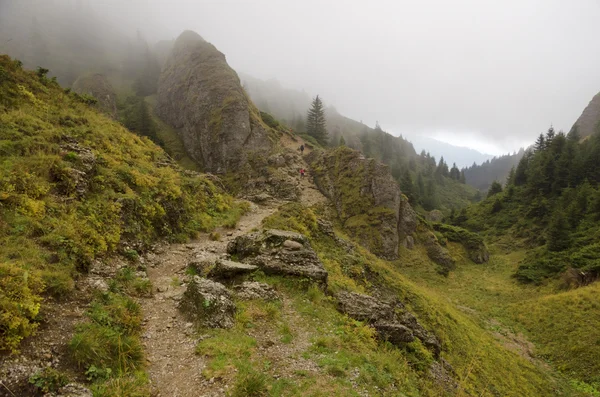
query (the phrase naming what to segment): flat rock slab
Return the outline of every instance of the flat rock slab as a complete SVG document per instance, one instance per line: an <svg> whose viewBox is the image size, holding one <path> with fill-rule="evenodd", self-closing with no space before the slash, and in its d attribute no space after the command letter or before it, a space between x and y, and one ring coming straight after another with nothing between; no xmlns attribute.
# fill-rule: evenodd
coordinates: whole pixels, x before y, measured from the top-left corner
<svg viewBox="0 0 600 397"><path fill-rule="evenodd" d="M231 261L229 260L220 259L216 261L214 266L211 270L208 275L209 278L227 279L237 276L250 273L258 269L258 267L254 265Z"/></svg>

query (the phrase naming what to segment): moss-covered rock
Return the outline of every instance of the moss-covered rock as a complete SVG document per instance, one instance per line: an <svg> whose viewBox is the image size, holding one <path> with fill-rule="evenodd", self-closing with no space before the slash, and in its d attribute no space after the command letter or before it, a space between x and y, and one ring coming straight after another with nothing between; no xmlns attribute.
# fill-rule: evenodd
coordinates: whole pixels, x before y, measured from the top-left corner
<svg viewBox="0 0 600 397"><path fill-rule="evenodd" d="M116 94L112 86L106 77L101 74L95 73L79 77L74 83L72 87L73 91L79 94L89 95L97 99L97 105L99 109L115 119L118 117L117 110Z"/></svg>
<svg viewBox="0 0 600 397"><path fill-rule="evenodd" d="M372 159L365 158L361 153L346 147L341 147L332 151L324 152L313 152L310 157L311 171L318 187L333 203L344 226L360 243L382 258L397 259L399 243L403 243L415 232L417 224L416 215L391 174L388 167Z"/></svg>

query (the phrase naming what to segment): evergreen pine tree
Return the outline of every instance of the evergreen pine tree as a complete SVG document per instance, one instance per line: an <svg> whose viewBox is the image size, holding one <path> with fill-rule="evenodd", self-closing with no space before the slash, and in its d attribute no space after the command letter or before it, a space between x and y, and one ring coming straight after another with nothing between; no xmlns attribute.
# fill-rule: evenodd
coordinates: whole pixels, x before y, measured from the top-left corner
<svg viewBox="0 0 600 397"><path fill-rule="evenodd" d="M416 203L416 199L417 193L409 171L407 168L403 173L400 180L400 186L401 190L408 198L410 203Z"/></svg>
<svg viewBox="0 0 600 397"><path fill-rule="evenodd" d="M306 128L308 134L316 139L323 146L327 145L328 141L328 134L326 129L326 125L325 114L323 104L318 94L314 99L310 108L307 115Z"/></svg>
<svg viewBox="0 0 600 397"><path fill-rule="evenodd" d="M561 211L560 210L554 212L547 230L546 236L547 240L547 247L549 251L561 251L569 247L569 238L568 225Z"/></svg>
<svg viewBox="0 0 600 397"><path fill-rule="evenodd" d="M534 145L534 151L537 152L541 151L545 149L545 138L543 134L540 134Z"/></svg>
<svg viewBox="0 0 600 397"><path fill-rule="evenodd" d="M340 135L339 143L338 146L346 146L346 142L343 136L344 135Z"/></svg>
<svg viewBox="0 0 600 397"><path fill-rule="evenodd" d="M460 183L465 184L466 184L466 178L464 169L460 171L460 175L459 179Z"/></svg>
<svg viewBox="0 0 600 397"><path fill-rule="evenodd" d="M487 197L489 198L490 197L501 192L502 192L502 186L498 181L494 181L491 185L488 191Z"/></svg>

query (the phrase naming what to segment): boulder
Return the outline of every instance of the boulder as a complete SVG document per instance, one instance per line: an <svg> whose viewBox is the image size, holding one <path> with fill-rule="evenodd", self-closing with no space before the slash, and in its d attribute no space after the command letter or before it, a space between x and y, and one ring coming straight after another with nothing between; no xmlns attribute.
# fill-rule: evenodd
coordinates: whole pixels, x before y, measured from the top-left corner
<svg viewBox="0 0 600 397"><path fill-rule="evenodd" d="M225 279L229 279L237 276L250 273L256 270L258 268L256 266L232 261L228 260L220 259L216 261L214 266L211 270L208 275L209 278Z"/></svg>
<svg viewBox="0 0 600 397"><path fill-rule="evenodd" d="M233 69L227 64L225 56L195 32L185 31L178 37L162 70L158 85L156 112L166 122L178 132L189 155L206 171L218 174L240 170L249 163L249 158L267 158L273 147L277 134L263 123L255 106L249 99L241 86L239 77Z"/></svg>
<svg viewBox="0 0 600 397"><path fill-rule="evenodd" d="M442 221L444 217L443 213L439 210L435 209L427 213L426 218L428 221L433 222L442 222Z"/></svg>
<svg viewBox="0 0 600 397"><path fill-rule="evenodd" d="M412 331L407 327L401 324L395 322L381 321L374 324L374 327L378 334L380 339L387 341L394 345L399 346L405 343L409 343L414 341L415 337Z"/></svg>
<svg viewBox="0 0 600 397"><path fill-rule="evenodd" d="M394 310L392 306L381 301L371 296L352 292L346 292L344 291L337 294L338 306L339 311L346 314L350 317L360 321L366 321L371 323L383 320L392 319L394 316Z"/></svg>
<svg viewBox="0 0 600 397"><path fill-rule="evenodd" d="M437 337L426 330L421 325L413 314L407 311L404 311L396 317L398 322L406 327L411 330L415 337L421 340L424 345L434 353L434 356L438 357L441 351L441 345Z"/></svg>
<svg viewBox="0 0 600 397"><path fill-rule="evenodd" d="M305 277L326 285L327 277L327 272L305 236L296 233L278 230L267 230L260 232L256 232L237 237L228 244L227 252L245 262L259 267L264 273Z"/></svg>
<svg viewBox="0 0 600 397"><path fill-rule="evenodd" d="M181 300L179 306L180 311L185 315L187 319L201 326L212 328L231 328L234 324L234 317L236 308L233 302L231 293L224 285L195 275L189 282Z"/></svg>
<svg viewBox="0 0 600 397"><path fill-rule="evenodd" d="M241 283L243 284L234 287L237 298L244 300L252 300L256 299L261 300L275 300L279 299L279 296L273 287L265 283L255 282L247 282L249 281Z"/></svg>
<svg viewBox="0 0 600 397"><path fill-rule="evenodd" d="M290 240L286 240L283 244L283 248L290 251L297 251L302 249L304 245L295 241Z"/></svg>

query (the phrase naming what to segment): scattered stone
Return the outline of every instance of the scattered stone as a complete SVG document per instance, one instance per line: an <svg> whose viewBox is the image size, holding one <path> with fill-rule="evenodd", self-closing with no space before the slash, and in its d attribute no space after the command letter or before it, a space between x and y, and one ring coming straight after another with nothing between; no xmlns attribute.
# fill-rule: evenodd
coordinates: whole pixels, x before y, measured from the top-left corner
<svg viewBox="0 0 600 397"><path fill-rule="evenodd" d="M290 240L286 240L285 242L284 240L283 247L286 249L292 251L297 251L303 248L303 244L299 243L295 241Z"/></svg>
<svg viewBox="0 0 600 397"><path fill-rule="evenodd" d="M433 361L429 369L429 374L432 379L439 385L444 388L447 392L451 393L458 388L458 384L456 380L456 373L451 365L450 365L445 359L441 358L437 361Z"/></svg>
<svg viewBox="0 0 600 397"><path fill-rule="evenodd" d="M229 279L240 275L247 274L253 272L257 269L257 266L231 261L230 260L218 259L208 275L209 278L224 279Z"/></svg>
<svg viewBox="0 0 600 397"><path fill-rule="evenodd" d="M187 288L178 306L181 311L188 320L200 325L211 328L231 328L234 324L234 316L236 309L230 292L224 285L195 275L192 280L188 283Z"/></svg>
<svg viewBox="0 0 600 397"><path fill-rule="evenodd" d="M440 210L435 209L433 210L432 210L426 215L426 219L431 222L440 222L443 220L444 216L442 212Z"/></svg>
<svg viewBox="0 0 600 397"><path fill-rule="evenodd" d="M235 287L236 295L239 299L246 300L258 299L261 300L275 300L279 299L279 296L273 287L265 283L255 282L249 282L247 281Z"/></svg>
<svg viewBox="0 0 600 397"><path fill-rule="evenodd" d="M92 397L93 395L91 391L85 387L79 384L72 383L63 387L56 393L51 393L46 395L46 397Z"/></svg>

